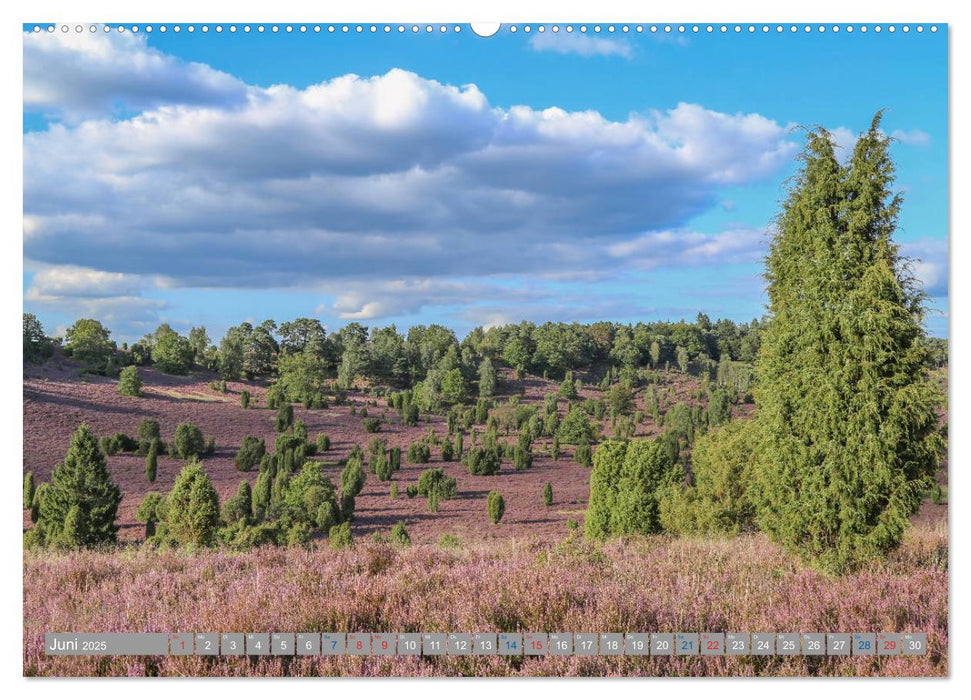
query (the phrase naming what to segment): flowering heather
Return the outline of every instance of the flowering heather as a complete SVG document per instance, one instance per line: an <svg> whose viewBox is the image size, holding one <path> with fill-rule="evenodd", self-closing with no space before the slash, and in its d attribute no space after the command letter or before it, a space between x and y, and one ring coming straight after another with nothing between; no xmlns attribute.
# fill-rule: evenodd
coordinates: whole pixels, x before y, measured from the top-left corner
<svg viewBox="0 0 971 700"><path fill-rule="evenodd" d="M444 550L426 544L404 549L363 541L348 551L271 548L240 554L131 551L69 553L31 552L24 553L24 675L95 676L158 675L181 676L486 676L781 675L943 676L948 674L947 524L940 519L912 527L903 546L886 561L844 578L831 578L803 567L759 534L728 540L676 539L660 536L596 546L571 538L557 544L513 539ZM503 631L587 632L624 631L927 632L929 653L918 657L765 657L753 658L549 657L536 658L480 657L45 657L42 648L46 631L100 632Z"/></svg>

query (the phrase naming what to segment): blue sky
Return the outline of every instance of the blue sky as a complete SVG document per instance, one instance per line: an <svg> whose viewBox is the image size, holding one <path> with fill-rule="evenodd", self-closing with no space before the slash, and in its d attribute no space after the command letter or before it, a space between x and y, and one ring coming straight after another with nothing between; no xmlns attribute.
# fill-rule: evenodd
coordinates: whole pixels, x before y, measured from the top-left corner
<svg viewBox="0 0 971 700"><path fill-rule="evenodd" d="M24 33L24 305L56 333L82 315L102 318L118 340L134 340L164 321L182 329L205 324L214 338L239 321L318 316L331 330L353 320L369 325L443 323L462 333L478 325L522 320L621 321L691 318L699 311L743 321L763 314L761 271L766 235L800 144L798 125L825 125L845 151L881 107L886 131L896 136L897 185L905 197L898 238L931 298L928 331L942 337L947 333L947 32L895 33L622 34L538 33L503 31L487 40L470 33L313 33Z"/></svg>

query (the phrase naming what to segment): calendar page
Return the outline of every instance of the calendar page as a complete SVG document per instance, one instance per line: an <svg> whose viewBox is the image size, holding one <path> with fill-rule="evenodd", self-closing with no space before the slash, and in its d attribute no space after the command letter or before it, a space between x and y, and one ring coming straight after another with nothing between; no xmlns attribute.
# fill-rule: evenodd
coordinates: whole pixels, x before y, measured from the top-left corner
<svg viewBox="0 0 971 700"><path fill-rule="evenodd" d="M642 676L943 677L949 669L948 414L948 24L944 22L328 22L30 22L22 26L23 288L23 676L319 677Z"/></svg>

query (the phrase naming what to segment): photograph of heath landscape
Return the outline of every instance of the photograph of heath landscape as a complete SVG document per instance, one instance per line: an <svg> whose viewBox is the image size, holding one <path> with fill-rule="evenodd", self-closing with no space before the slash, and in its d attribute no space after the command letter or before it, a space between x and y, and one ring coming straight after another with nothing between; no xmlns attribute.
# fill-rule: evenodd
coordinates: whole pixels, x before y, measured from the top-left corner
<svg viewBox="0 0 971 700"><path fill-rule="evenodd" d="M948 676L948 201L947 26L890 31L686 28L639 25L507 25L485 38L466 25L190 25L23 27L23 675L34 676ZM47 655L43 640L50 633L875 633L927 635L922 654L618 655Z"/></svg>

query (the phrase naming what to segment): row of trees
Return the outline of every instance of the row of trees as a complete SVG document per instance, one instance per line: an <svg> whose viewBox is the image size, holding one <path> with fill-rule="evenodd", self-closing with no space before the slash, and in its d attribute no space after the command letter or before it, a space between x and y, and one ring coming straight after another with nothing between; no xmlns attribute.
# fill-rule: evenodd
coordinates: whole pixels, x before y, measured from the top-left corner
<svg viewBox="0 0 971 700"><path fill-rule="evenodd" d="M34 315L24 314L24 346L26 359L37 362L50 355L53 345L63 343L66 353L93 366L104 366L111 358L122 364L153 365L167 373L182 374L195 365L218 371L227 379L279 376L292 373L315 372L338 379L345 387L360 378L376 384L406 387L427 379L430 370L450 371L461 367L467 380L481 380L485 397L495 391L495 376L489 376L489 367L498 360L516 370L562 378L565 373L605 365L620 367L675 367L700 358L714 363L723 358L752 363L757 352L762 325L758 320L741 324L725 319L714 322L700 312L695 322L611 323L578 324L525 322L488 328L475 328L460 342L452 330L440 325L414 326L402 335L395 326L369 328L354 322L329 335L318 319L302 318L279 324L270 319L256 325L247 322L230 328L216 345L203 327L193 327L185 337L165 323L132 345L122 344L123 357L113 357L119 351L108 330L96 319L80 319L68 328L63 340L48 338Z"/></svg>

